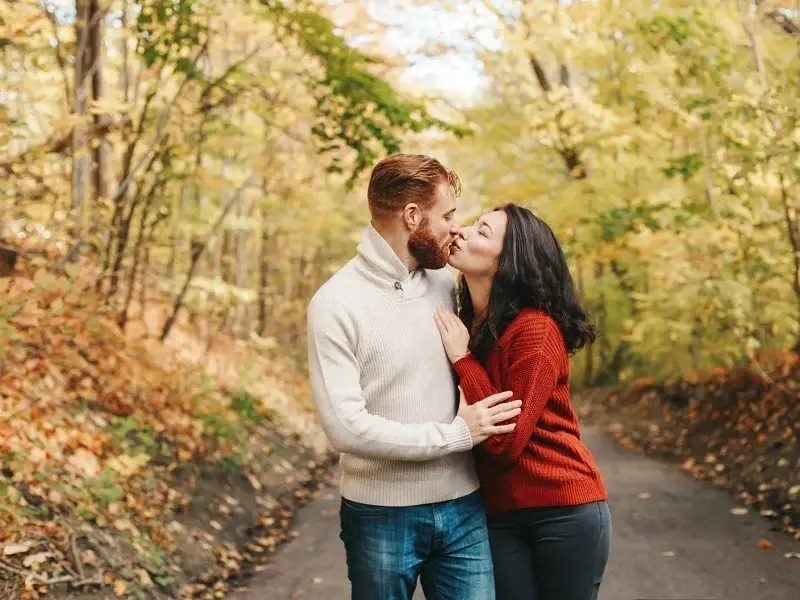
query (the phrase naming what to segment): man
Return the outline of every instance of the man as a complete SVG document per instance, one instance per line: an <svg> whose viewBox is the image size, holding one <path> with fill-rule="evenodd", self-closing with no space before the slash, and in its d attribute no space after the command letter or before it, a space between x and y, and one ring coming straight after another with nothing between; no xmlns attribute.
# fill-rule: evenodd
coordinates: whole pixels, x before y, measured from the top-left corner
<svg viewBox="0 0 800 600"><path fill-rule="evenodd" d="M520 401L509 402L510 393L496 394L470 407L461 400L433 317L438 303L454 308L454 280L445 268L449 247L459 231L453 216L460 185L457 176L436 160L422 155L394 155L376 164L367 187L371 222L364 232L355 257L316 291L307 311L309 367L312 390L324 428L333 447L341 453L341 538L344 542L353 600L410 600L419 577L428 600L494 600L494 580L483 505L470 449L491 435L512 431L515 424L500 424L518 415Z"/></svg>

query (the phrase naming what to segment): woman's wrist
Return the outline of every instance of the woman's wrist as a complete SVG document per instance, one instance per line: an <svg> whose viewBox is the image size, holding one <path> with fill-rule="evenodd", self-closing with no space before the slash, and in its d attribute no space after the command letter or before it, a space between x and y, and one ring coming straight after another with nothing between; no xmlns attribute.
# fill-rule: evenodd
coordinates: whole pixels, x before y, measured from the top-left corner
<svg viewBox="0 0 800 600"><path fill-rule="evenodd" d="M464 358L468 357L470 354L469 350L468 350L464 352L464 353L454 357L451 360L451 364L455 365L458 362Z"/></svg>

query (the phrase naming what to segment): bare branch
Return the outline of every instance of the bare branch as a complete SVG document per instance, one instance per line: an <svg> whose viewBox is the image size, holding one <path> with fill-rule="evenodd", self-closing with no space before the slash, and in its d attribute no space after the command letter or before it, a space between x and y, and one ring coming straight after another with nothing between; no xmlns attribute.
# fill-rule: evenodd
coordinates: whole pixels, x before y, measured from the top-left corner
<svg viewBox="0 0 800 600"><path fill-rule="evenodd" d="M208 41L206 41L195 57L191 66L178 89L162 114L156 129L156 133L150 145L145 151L139 159L138 163L132 168L125 178L120 184L116 192L112 198L112 202L116 202L126 191L135 176L147 160L150 154L159 141L174 106L188 82L192 77L198 61L206 52L208 48Z"/></svg>
<svg viewBox="0 0 800 600"><path fill-rule="evenodd" d="M195 250L193 247L190 268L183 286L176 298L173 307L172 312L165 323L160 338L162 342L166 340L176 320L186 294L194 277L195 272L202 256L211 240L215 235L229 213L239 201L244 191L255 177L255 173L251 173L224 207L216 221L201 244Z"/></svg>

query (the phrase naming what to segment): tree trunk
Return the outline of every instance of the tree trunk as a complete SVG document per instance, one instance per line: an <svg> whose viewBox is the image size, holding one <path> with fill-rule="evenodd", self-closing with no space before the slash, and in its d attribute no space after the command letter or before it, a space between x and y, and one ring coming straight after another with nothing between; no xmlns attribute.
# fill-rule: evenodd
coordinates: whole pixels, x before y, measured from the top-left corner
<svg viewBox="0 0 800 600"><path fill-rule="evenodd" d="M73 111L80 116L87 115L89 91L88 78L89 66L91 62L91 45L89 41L89 36L91 13L91 0L76 0L76 11L75 32L77 43L74 72L74 88ZM72 211L74 220L72 234L76 240L83 236L86 218L86 202L90 165L85 123L81 123L74 128L72 135Z"/></svg>
<svg viewBox="0 0 800 600"><path fill-rule="evenodd" d="M265 205L262 209L261 235L260 244L259 267L259 313L258 317L259 325L259 335L265 336L267 331L268 295L272 241L271 236L271 214ZM265 197L267 193L267 186L265 181L262 188Z"/></svg>
<svg viewBox="0 0 800 600"><path fill-rule="evenodd" d="M129 57L128 38L122 34L120 42L120 50L122 57L122 63L120 77L122 83L123 97L124 102L129 102L130 98L130 70ZM121 29L125 32L128 22L128 1L124 0L121 12Z"/></svg>
<svg viewBox="0 0 800 600"><path fill-rule="evenodd" d="M586 354L586 361L584 366L583 379L583 383L584 387L590 387L593 380L594 354L591 346L588 347ZM578 256L575 262L576 282L577 291L581 302L585 302L585 286L582 262Z"/></svg>
<svg viewBox="0 0 800 600"><path fill-rule="evenodd" d="M104 61L103 42L104 22L98 0L90 0L90 13L91 25L89 29L89 45L91 58L92 88L92 93L94 101L101 99L104 94L103 66ZM93 169L94 199L96 205L99 198L109 198L108 179L108 167L109 145L102 134L93 148ZM108 119L106 115L96 114L94 118L95 126L101 128Z"/></svg>
<svg viewBox="0 0 800 600"><path fill-rule="evenodd" d="M133 251L133 261L130 270L127 285L127 292L124 304L119 319L120 328L124 330L128 317L131 304L134 296L137 274L139 272L144 242L147 236L148 219L157 193L163 192L163 179L159 179L158 181L153 183L148 193L143 207L141 213L137 235Z"/></svg>
<svg viewBox="0 0 800 600"><path fill-rule="evenodd" d="M247 283L247 274L249 270L249 266L247 246L249 230L242 228L237 232L236 247L236 270L235 285L240 289L246 288ZM249 328L249 323L247 317L249 303L242 300L238 300L236 308L236 316L234 328L234 333L239 337L243 338L247 336L247 332ZM249 202L245 198L240 204L239 216L243 218L249 217L251 212L251 207Z"/></svg>
<svg viewBox="0 0 800 600"><path fill-rule="evenodd" d="M605 263L599 260L595 264L594 283L600 290L599 307L597 321L597 326L600 333L600 338L598 346L598 372L595 380L605 377L604 372L609 365L610 342L608 338L605 334L606 328L607 311L605 303L606 299L603 285L600 283L605 274Z"/></svg>
<svg viewBox="0 0 800 600"><path fill-rule="evenodd" d="M788 235L793 255L793 279L792 286L796 301L798 310L797 319L800 324L800 220L798 217L798 208L790 202L790 195L785 182L783 175L780 176L781 190L781 195ZM795 351L800 352L800 335L794 347Z"/></svg>
<svg viewBox="0 0 800 600"><path fill-rule="evenodd" d="M142 186L145 181L141 181L138 186L130 204L126 217L125 213L125 204L123 198L119 198L115 210L116 229L115 233L116 241L116 248L114 252L114 260L111 267L107 299L111 300L117 294L121 269L128 243L131 225L136 209L142 196ZM152 156L144 172L151 172L154 163L161 158L161 154L156 151Z"/></svg>
<svg viewBox="0 0 800 600"><path fill-rule="evenodd" d="M581 158L579 149L567 143L566 138L566 132L561 130L557 123L559 134L561 141L557 149L563 160L568 170L568 177L579 180L588 177L588 172ZM528 59L535 76L541 88L545 95L552 91L552 86L544 69L535 53L530 53ZM559 78L562 85L569 86L570 81L569 70L567 66L562 64L560 67Z"/></svg>
<svg viewBox="0 0 800 600"><path fill-rule="evenodd" d="M0 245L0 277L9 276L14 270L19 254L15 248Z"/></svg>

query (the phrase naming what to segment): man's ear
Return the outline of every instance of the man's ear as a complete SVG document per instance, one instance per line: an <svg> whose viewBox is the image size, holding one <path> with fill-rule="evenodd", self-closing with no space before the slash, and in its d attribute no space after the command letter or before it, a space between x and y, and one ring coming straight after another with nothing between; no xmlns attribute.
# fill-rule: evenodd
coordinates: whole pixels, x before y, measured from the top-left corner
<svg viewBox="0 0 800 600"><path fill-rule="evenodd" d="M412 231L416 229L422 220L422 212L419 206L414 203L409 203L403 208L402 217L403 221L407 228Z"/></svg>

